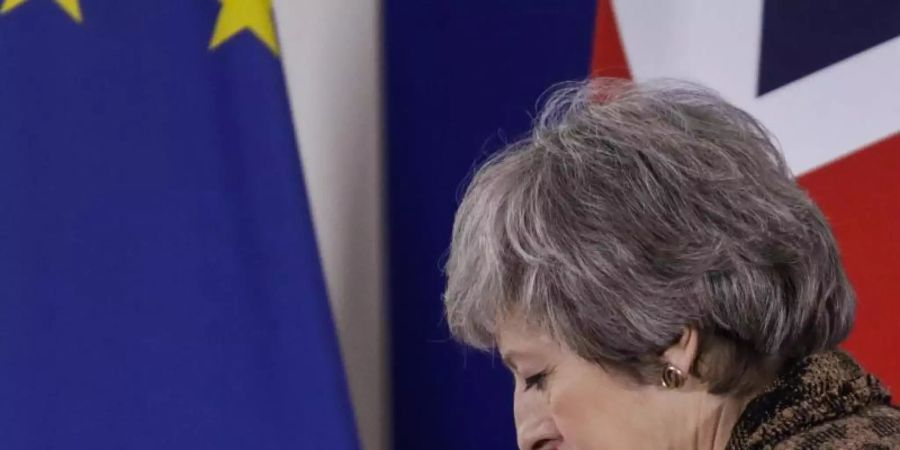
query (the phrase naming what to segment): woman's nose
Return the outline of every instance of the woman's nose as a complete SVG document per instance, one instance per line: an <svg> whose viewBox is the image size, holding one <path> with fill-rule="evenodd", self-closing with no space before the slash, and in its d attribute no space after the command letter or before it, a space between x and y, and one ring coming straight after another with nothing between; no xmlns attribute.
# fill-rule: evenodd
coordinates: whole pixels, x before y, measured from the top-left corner
<svg viewBox="0 0 900 450"><path fill-rule="evenodd" d="M523 391L517 389L514 396L514 415L517 426L524 421L533 421L537 417L544 415L547 409L544 404L540 395L533 392Z"/></svg>
<svg viewBox="0 0 900 450"><path fill-rule="evenodd" d="M514 415L519 449L529 449L533 445L533 441L541 439L556 432L545 396L540 395L536 392L523 392L517 391L514 397Z"/></svg>

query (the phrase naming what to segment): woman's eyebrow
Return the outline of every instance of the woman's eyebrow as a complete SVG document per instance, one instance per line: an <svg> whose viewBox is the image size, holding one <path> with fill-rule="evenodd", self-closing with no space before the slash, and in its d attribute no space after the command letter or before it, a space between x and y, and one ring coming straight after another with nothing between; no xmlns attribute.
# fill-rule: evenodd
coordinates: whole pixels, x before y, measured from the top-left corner
<svg viewBox="0 0 900 450"><path fill-rule="evenodd" d="M513 370L518 370L513 360L516 359L521 358L521 354L515 351L511 351L506 353L501 354L502 360L505 365L509 368Z"/></svg>

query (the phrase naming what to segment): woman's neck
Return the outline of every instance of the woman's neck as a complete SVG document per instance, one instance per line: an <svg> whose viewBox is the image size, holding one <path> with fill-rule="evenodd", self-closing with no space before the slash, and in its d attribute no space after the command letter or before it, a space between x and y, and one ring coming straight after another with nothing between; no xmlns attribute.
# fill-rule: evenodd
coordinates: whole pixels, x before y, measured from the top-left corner
<svg viewBox="0 0 900 450"><path fill-rule="evenodd" d="M695 436L692 450L725 450L728 444L734 429L747 405L753 397L749 396L740 397L715 395L707 393L701 393L695 406L694 424Z"/></svg>

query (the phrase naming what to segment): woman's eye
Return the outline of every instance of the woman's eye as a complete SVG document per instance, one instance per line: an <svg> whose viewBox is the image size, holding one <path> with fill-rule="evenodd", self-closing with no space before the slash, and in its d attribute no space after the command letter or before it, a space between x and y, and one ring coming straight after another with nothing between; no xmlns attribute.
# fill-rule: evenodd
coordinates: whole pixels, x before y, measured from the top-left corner
<svg viewBox="0 0 900 450"><path fill-rule="evenodd" d="M536 386L540 391L544 388L545 380L547 375L546 371L542 371L525 379L525 389L526 391Z"/></svg>

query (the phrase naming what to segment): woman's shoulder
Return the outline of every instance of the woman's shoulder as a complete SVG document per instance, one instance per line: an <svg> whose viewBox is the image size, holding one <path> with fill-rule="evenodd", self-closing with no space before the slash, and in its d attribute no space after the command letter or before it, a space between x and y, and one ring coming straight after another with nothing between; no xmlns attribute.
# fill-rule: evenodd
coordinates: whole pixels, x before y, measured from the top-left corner
<svg viewBox="0 0 900 450"><path fill-rule="evenodd" d="M783 441L776 446L775 450L887 450L900 449L900 409L886 405L877 405L850 415L821 424L792 436Z"/></svg>
<svg viewBox="0 0 900 450"><path fill-rule="evenodd" d="M767 390L750 402L734 430L728 450L763 450L896 449L900 450L900 411L891 405L891 397L885 386L873 375L868 373L848 354L838 351L830 351L813 355L791 364L782 371L778 378Z"/></svg>

